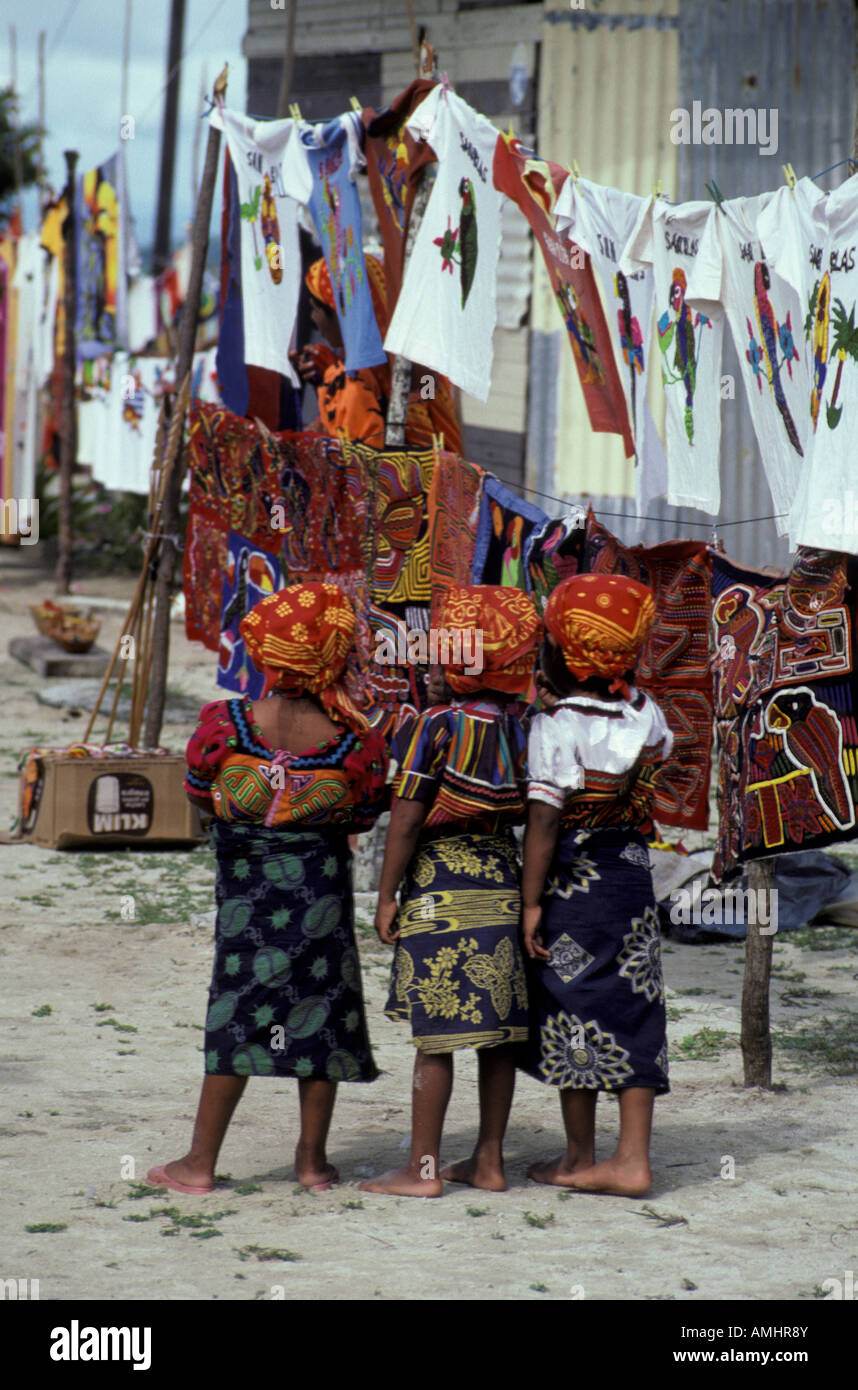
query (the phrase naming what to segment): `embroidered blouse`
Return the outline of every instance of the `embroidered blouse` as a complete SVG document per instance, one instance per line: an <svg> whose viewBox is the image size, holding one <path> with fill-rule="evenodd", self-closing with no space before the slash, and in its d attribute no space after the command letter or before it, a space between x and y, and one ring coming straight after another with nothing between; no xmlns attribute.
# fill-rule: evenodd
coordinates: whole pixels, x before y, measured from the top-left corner
<svg viewBox="0 0 858 1390"><path fill-rule="evenodd" d="M494 833L525 818L525 770L526 738L520 716L492 701L465 699L430 707L398 731L393 740L393 754L399 765L393 783L394 796L424 803L430 807L423 828L450 826L452 831L466 828L477 833Z"/></svg>
<svg viewBox="0 0 858 1390"><path fill-rule="evenodd" d="M357 731L343 727L334 738L300 755L270 747L254 720L248 697L210 703L202 709L196 730L187 744L185 789L197 795L211 797L213 815L224 821L254 823L271 827L340 825L356 831L369 828L385 807L385 786L388 759L383 739L372 730Z"/></svg>
<svg viewBox="0 0 858 1390"><path fill-rule="evenodd" d="M652 828L651 809L654 779L659 763L671 754L673 735L660 708L646 693L632 689L630 701L608 702L575 695L559 701L552 710L536 715L531 723L528 745L528 799L541 801L560 809L563 828L620 826L649 832Z"/></svg>

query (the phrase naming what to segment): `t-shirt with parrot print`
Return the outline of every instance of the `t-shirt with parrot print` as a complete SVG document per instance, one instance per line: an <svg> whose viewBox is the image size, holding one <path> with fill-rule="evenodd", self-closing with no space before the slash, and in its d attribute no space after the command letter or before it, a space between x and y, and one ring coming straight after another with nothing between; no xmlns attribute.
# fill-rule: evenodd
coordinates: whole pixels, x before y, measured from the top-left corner
<svg viewBox="0 0 858 1390"><path fill-rule="evenodd" d="M496 307L496 281L501 238L501 194L491 182L498 129L442 83L419 106L407 126L412 134L427 141L438 159L438 172L408 263L400 296L384 342L387 350L438 371L473 396L485 402L490 392Z"/></svg>
<svg viewBox="0 0 858 1390"><path fill-rule="evenodd" d="M656 328L650 344L654 356L657 348L664 388L667 473L667 500L673 505L694 507L716 516L720 508L720 378L724 319L715 319L688 304L687 289L693 273L699 271L705 231L715 205L702 200L676 205L650 198L643 206L620 261L620 270L627 277L642 266L653 267Z"/></svg>
<svg viewBox="0 0 858 1390"><path fill-rule="evenodd" d="M324 124L301 123L301 145L310 173L310 195L305 199L330 273L344 348L346 374L352 374L364 368L386 364L386 358L373 307L362 242L362 213L356 178L365 161L362 151L363 127L358 112L349 112Z"/></svg>
<svg viewBox="0 0 858 1390"><path fill-rule="evenodd" d="M297 386L298 379L287 357L293 342L301 285L301 264L298 227L298 205L309 198L312 186L309 169L301 147L298 125L294 120L256 121L226 108L221 113L229 151L236 174L241 232L241 292L245 362L281 373Z"/></svg>
<svg viewBox="0 0 858 1390"><path fill-rule="evenodd" d="M774 222L770 215L773 193L725 201L710 222L701 252L701 269L689 286L688 298L694 308L706 307L714 322L727 313L750 412L774 506L778 534L787 533L788 514L800 480L810 429L809 399L810 393L809 355L803 339L804 310L798 292L780 276L775 259L770 252Z"/></svg>
<svg viewBox="0 0 858 1390"><path fill-rule="evenodd" d="M855 422L858 406L858 190L850 178L826 196L810 179L802 178L791 190L779 189L761 222L766 250L780 273L798 293L804 311L798 327L811 381L804 407L810 418L801 477L790 512L789 533L792 548L802 545L858 554L858 470L855 463Z"/></svg>
<svg viewBox="0 0 858 1390"><path fill-rule="evenodd" d="M618 267L621 255L645 205L646 199L614 188L602 186L581 177L570 177L560 190L555 208L557 231L568 235L588 253L601 286L607 309L607 320L633 430L636 458L636 502L643 512L651 500L666 495L667 469L663 443L654 422L647 398L651 352L651 329L654 288L653 268L646 264L626 276Z"/></svg>

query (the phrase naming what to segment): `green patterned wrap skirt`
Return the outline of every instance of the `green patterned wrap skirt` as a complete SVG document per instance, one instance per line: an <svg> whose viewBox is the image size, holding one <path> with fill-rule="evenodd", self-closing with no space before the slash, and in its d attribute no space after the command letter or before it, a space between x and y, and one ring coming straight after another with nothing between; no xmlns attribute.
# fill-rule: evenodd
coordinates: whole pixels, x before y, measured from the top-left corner
<svg viewBox="0 0 858 1390"><path fill-rule="evenodd" d="M214 840L217 857L215 955L205 1033L205 1072L222 1075L272 1075L331 1081L372 1081L378 1074L370 1049L354 930L350 850L343 830L297 831L215 822Z"/></svg>
<svg viewBox="0 0 858 1390"><path fill-rule="evenodd" d="M400 933L394 956L390 994L385 1011L388 1018L410 1022L415 1045L426 1053L444 1053L468 1046L476 1048L523 1042L528 1033L526 976L519 941L520 873L513 835L457 834L422 840L407 872L402 891L397 924Z"/></svg>

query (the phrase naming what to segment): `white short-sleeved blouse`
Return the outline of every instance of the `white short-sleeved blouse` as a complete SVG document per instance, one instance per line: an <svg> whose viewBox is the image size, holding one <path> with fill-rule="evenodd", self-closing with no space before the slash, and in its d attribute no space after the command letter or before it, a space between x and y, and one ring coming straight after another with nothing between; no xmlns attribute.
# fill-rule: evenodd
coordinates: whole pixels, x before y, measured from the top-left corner
<svg viewBox="0 0 858 1390"><path fill-rule="evenodd" d="M669 756L673 743L673 735L660 708L646 693L632 688L630 700L611 702L576 696L560 700L552 711L537 714L532 720L528 742L528 799L541 801L562 809L569 791L585 791L588 773L606 773L619 776L631 770L645 753L660 760Z"/></svg>

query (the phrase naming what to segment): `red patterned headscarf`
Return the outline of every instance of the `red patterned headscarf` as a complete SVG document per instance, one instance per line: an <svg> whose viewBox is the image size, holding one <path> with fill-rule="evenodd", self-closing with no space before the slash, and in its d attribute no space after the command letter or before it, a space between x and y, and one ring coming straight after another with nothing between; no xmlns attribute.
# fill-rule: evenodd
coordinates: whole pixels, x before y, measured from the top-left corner
<svg viewBox="0 0 858 1390"><path fill-rule="evenodd" d="M318 696L326 711L353 726L366 727L366 722L339 682L356 634L356 616L348 598L333 583L305 582L292 584L258 603L241 621L239 631L251 661L266 677L265 692L275 689L297 696L306 693Z"/></svg>
<svg viewBox="0 0 858 1390"><path fill-rule="evenodd" d="M382 338L386 334L388 322L386 274L382 260L366 252L364 257L374 312ZM331 310L336 310L335 300L329 267L324 257L319 257L309 268L305 277L305 282L313 297L323 303Z"/></svg>
<svg viewBox="0 0 858 1390"><path fill-rule="evenodd" d="M619 678L632 667L653 622L655 610L652 592L647 586L621 575L586 574L567 578L554 589L547 602L544 615L545 627L560 647L568 669L580 681L594 675ZM628 696L628 688L616 678L610 687Z"/></svg>
<svg viewBox="0 0 858 1390"><path fill-rule="evenodd" d="M531 681L541 625L535 605L526 594L515 588L490 585L450 586L443 598L438 618L440 630L453 635L460 634L467 639L459 642L459 652L445 653L462 659L445 661L441 637L441 660L448 683L457 694L467 694L486 688L512 694L525 693ZM480 671L466 675L466 668L479 665Z"/></svg>

